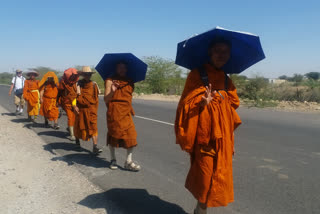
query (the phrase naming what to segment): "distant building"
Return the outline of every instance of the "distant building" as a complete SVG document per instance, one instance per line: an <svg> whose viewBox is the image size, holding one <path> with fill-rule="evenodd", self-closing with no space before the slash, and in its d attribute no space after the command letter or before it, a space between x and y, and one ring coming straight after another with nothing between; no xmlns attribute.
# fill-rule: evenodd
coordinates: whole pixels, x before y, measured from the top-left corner
<svg viewBox="0 0 320 214"><path fill-rule="evenodd" d="M269 83L274 84L279 84L287 82L287 80L281 79L270 78L268 79Z"/></svg>

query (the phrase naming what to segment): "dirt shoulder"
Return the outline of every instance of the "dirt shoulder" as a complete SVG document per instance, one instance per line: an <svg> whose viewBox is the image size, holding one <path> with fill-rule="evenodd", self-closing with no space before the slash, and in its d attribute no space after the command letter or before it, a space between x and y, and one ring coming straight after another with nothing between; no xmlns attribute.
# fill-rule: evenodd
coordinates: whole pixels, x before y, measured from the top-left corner
<svg viewBox="0 0 320 214"><path fill-rule="evenodd" d="M4 108L0 106L0 137L1 141L0 146L0 206L1 213L14 214L24 214L49 213L53 214L70 213L79 213L84 214L99 213L106 213L105 209L99 209L93 210L85 206L80 205L79 202L88 196L100 192L98 188L94 186L73 166L68 166L65 162L59 161L51 161L56 156L43 149L45 142L31 130L24 128L22 123L17 123L10 121L16 117L6 115Z"/></svg>
<svg viewBox="0 0 320 214"><path fill-rule="evenodd" d="M275 107L264 107L265 109L269 109L275 111L296 112L309 112L314 113L319 112L320 114L320 103L312 102L308 102L288 101L273 101L273 103ZM161 101L172 102L179 102L180 96L176 95L151 94L134 94L134 99L151 100ZM246 107L253 107L254 105L249 101L241 100L241 106Z"/></svg>

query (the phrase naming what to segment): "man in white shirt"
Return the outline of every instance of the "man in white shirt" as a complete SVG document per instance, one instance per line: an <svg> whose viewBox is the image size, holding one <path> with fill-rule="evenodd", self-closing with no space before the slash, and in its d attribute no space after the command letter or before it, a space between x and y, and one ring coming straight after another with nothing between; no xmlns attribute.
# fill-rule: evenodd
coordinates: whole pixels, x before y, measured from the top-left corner
<svg viewBox="0 0 320 214"><path fill-rule="evenodd" d="M16 106L16 114L22 114L25 102L23 98L23 90L25 79L22 75L22 71L18 69L17 71L16 69L16 75L13 77L11 86L9 92L9 96L11 96L12 92L13 90L14 92L14 102Z"/></svg>

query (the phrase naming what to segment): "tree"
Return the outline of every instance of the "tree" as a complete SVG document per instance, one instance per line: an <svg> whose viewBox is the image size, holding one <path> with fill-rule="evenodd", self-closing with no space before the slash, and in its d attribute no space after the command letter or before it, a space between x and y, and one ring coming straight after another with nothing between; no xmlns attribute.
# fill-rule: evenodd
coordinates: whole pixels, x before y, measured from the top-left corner
<svg viewBox="0 0 320 214"><path fill-rule="evenodd" d="M148 85L151 93L163 93L178 94L182 92L184 84L184 79L181 77L182 73L182 69L173 62L175 61L154 56L144 58L144 60L148 65L148 70L146 78L146 82Z"/></svg>
<svg viewBox="0 0 320 214"><path fill-rule="evenodd" d="M318 72L310 72L304 75L306 76L306 77L311 80L318 80L320 77L320 73Z"/></svg>
<svg viewBox="0 0 320 214"><path fill-rule="evenodd" d="M289 78L289 77L285 75L282 75L278 77L279 79L284 80L288 80Z"/></svg>
<svg viewBox="0 0 320 214"><path fill-rule="evenodd" d="M299 74L294 74L294 76L288 79L291 81L297 83L299 83L303 81L303 75Z"/></svg>

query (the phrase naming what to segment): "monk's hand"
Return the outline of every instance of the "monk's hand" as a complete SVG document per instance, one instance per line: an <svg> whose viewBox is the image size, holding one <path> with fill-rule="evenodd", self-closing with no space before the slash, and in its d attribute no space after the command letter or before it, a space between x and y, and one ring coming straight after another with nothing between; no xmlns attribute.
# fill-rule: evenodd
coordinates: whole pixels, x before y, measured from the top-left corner
<svg viewBox="0 0 320 214"><path fill-rule="evenodd" d="M120 86L118 82L117 81L113 81L111 87L111 92L114 93Z"/></svg>
<svg viewBox="0 0 320 214"><path fill-rule="evenodd" d="M209 86L206 86L205 96L202 96L202 99L200 103L201 106L205 106L209 104L212 100L215 94L217 93L216 90L212 91L212 86L210 83Z"/></svg>
<svg viewBox="0 0 320 214"><path fill-rule="evenodd" d="M40 104L44 103L43 102L43 98L40 98Z"/></svg>
<svg viewBox="0 0 320 214"><path fill-rule="evenodd" d="M73 106L74 110L78 115L79 113L79 108L77 106Z"/></svg>

